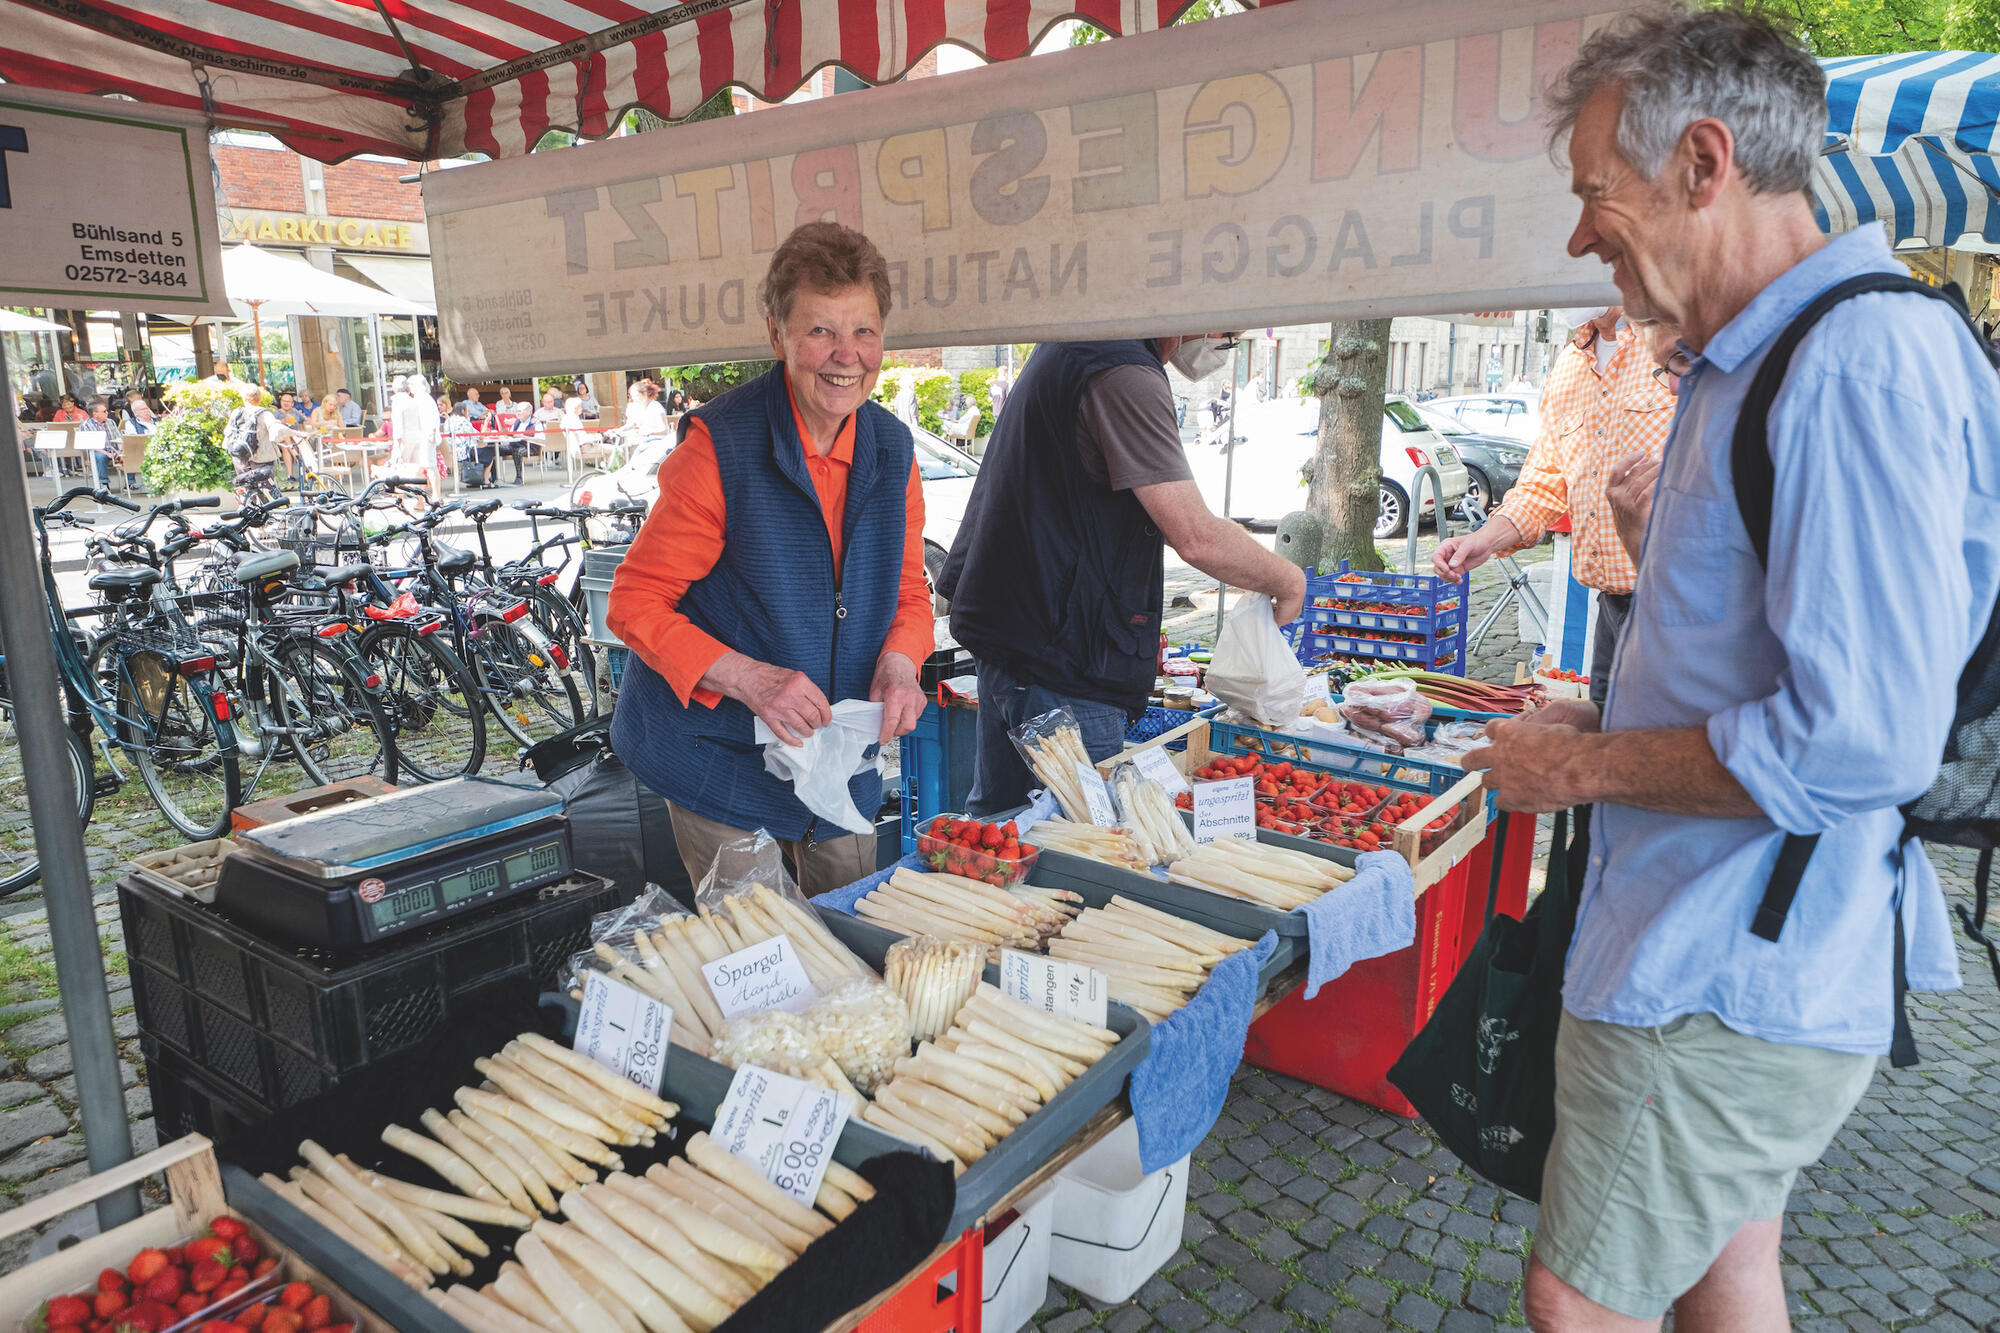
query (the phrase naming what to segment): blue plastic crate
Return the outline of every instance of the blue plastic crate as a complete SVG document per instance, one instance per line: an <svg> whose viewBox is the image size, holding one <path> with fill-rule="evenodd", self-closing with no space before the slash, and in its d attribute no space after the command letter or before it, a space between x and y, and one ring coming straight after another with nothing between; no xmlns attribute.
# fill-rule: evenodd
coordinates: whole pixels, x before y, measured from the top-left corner
<svg viewBox="0 0 2000 1333"><path fill-rule="evenodd" d="M1198 714L1185 710L1150 705L1139 719L1128 725L1125 734L1126 744L1133 745L1143 743L1192 720ZM1183 739L1170 742L1164 747L1171 750L1184 750L1187 742ZM1219 711L1219 704L1205 712Z"/></svg>
<svg viewBox="0 0 2000 1333"><path fill-rule="evenodd" d="M1287 636L1301 662L1309 664L1328 654L1417 665L1462 675L1464 671L1464 635L1469 599L1469 576L1454 581L1435 576L1368 571L1357 576L1345 560L1332 572L1307 571L1307 605L1299 621L1287 629ZM1422 642L1388 641L1358 637L1363 632L1421 635ZM1376 604L1376 608L1356 609L1361 604Z"/></svg>
<svg viewBox="0 0 2000 1333"><path fill-rule="evenodd" d="M613 646L604 648L606 665L611 689L614 693L622 689L622 678L626 665L629 649L621 646Z"/></svg>
<svg viewBox="0 0 2000 1333"><path fill-rule="evenodd" d="M1210 749L1216 756L1251 753L1269 762L1288 761L1300 767L1401 790L1440 795L1465 777L1465 771L1454 765L1390 755L1364 747L1219 721L1210 724ZM1490 792L1487 797L1489 817L1497 817L1497 800ZM1426 723L1427 734L1435 728L1436 722Z"/></svg>

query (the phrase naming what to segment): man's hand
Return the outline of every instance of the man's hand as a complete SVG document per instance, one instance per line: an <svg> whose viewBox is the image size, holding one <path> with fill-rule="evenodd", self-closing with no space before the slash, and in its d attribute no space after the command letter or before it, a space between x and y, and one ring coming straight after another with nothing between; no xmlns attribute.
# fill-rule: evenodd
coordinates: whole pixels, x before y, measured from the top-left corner
<svg viewBox="0 0 2000 1333"><path fill-rule="evenodd" d="M920 686L917 668L909 656L891 651L880 656L874 673L869 696L870 701L883 704L883 716L879 740L883 746L914 729L928 701Z"/></svg>
<svg viewBox="0 0 2000 1333"><path fill-rule="evenodd" d="M1536 725L1557 725L1568 726L1579 732L1596 732L1600 730L1601 716L1598 705L1587 699L1561 699L1554 700L1531 712L1523 714L1519 721ZM1490 740L1492 727L1501 724L1497 721L1487 724L1487 734Z"/></svg>
<svg viewBox="0 0 2000 1333"><path fill-rule="evenodd" d="M816 684L805 674L731 652L717 662L704 677L702 683L745 704L770 727L774 734L785 744L798 746L817 729L831 722L830 705Z"/></svg>
<svg viewBox="0 0 2000 1333"><path fill-rule="evenodd" d="M1614 524L1622 546L1635 564L1639 561L1641 548L1659 474L1659 464L1642 453L1632 452L1618 459L1610 466L1607 496L1613 512Z"/></svg>
<svg viewBox="0 0 2000 1333"><path fill-rule="evenodd" d="M1500 809L1510 811L1553 812L1593 799L1577 779L1583 750L1590 742L1574 725L1534 720L1489 722L1485 730L1491 744L1465 754L1460 761L1465 770L1485 770L1484 788L1498 793Z"/></svg>
<svg viewBox="0 0 2000 1333"><path fill-rule="evenodd" d="M1433 556L1433 569L1437 576L1455 580L1484 564L1492 554L1483 532L1475 532L1466 535L1450 537L1440 544Z"/></svg>
<svg viewBox="0 0 2000 1333"><path fill-rule="evenodd" d="M1282 628L1299 619L1304 607L1307 586L1304 570L1287 563L1290 573L1284 577L1286 586L1282 593L1273 596L1273 608L1275 621Z"/></svg>

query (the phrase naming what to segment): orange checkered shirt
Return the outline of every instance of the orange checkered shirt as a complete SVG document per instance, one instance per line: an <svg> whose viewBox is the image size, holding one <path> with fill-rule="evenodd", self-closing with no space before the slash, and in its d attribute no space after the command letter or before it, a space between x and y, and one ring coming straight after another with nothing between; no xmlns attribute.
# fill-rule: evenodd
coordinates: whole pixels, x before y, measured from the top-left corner
<svg viewBox="0 0 2000 1333"><path fill-rule="evenodd" d="M1568 511L1572 528L1572 566L1575 577L1585 585L1616 594L1630 594L1638 572L1618 537L1606 490L1611 465L1627 453L1643 452L1656 461L1661 458L1672 422L1675 398L1653 374L1655 365L1638 330L1626 329L1619 338L1607 371L1599 375L1594 346L1564 348L1541 393L1539 431L1517 481L1496 511L1519 529L1525 546L1539 541L1548 525Z"/></svg>

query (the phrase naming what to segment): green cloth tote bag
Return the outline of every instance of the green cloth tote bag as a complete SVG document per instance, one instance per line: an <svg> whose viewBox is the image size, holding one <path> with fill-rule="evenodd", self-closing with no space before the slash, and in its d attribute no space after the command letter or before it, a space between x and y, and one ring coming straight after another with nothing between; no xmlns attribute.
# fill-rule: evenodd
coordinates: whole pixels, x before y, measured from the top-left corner
<svg viewBox="0 0 2000 1333"><path fill-rule="evenodd" d="M1497 837L1484 926L1467 959L1423 1028L1387 1074L1442 1140L1469 1167L1497 1185L1538 1202L1543 1168L1554 1129L1554 1054L1566 957L1576 922L1577 897L1588 858L1590 806L1556 814L1544 889L1520 920L1495 912L1506 825Z"/></svg>

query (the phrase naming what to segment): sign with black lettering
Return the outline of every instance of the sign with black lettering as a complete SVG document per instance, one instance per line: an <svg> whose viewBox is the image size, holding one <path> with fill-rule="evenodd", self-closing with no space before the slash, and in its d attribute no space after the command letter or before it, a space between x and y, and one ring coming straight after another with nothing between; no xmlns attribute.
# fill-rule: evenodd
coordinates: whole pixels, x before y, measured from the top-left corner
<svg viewBox="0 0 2000 1333"><path fill-rule="evenodd" d="M424 175L446 372L460 378L769 356L755 294L777 245L799 223L828 217L867 233L886 258L891 301L882 325L889 348L1120 337L1492 307L1579 306L1617 298L1600 262L1568 258L1559 240L1577 214L1566 167L1551 161L1540 92L1617 0L1538 0L1534 5L1343 4L1337 23L1318 5L1285 5L958 73L524 157Z"/></svg>
<svg viewBox="0 0 2000 1333"><path fill-rule="evenodd" d="M194 315L231 313L224 287L206 124L199 116L127 102L33 91L10 84L0 88L0 304Z"/></svg>

